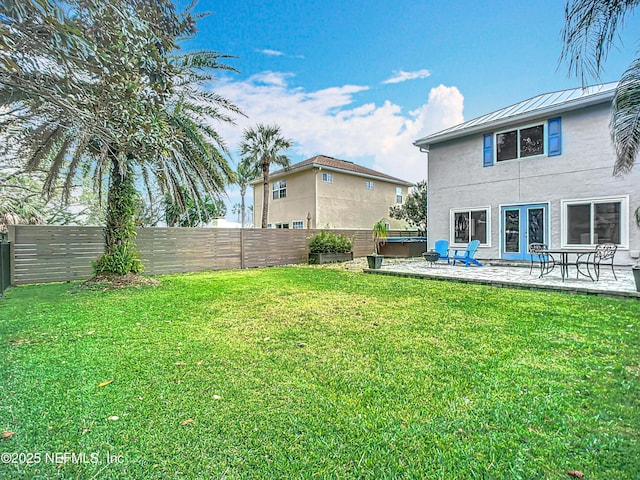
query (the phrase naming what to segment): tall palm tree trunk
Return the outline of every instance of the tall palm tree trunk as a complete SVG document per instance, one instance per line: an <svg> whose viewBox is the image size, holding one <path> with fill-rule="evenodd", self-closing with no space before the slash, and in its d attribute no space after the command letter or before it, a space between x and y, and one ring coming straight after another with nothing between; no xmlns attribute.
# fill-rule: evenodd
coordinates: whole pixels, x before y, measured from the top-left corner
<svg viewBox="0 0 640 480"><path fill-rule="evenodd" d="M242 185L240 189L241 197L241 228L245 227L246 218L245 211L245 204L246 186Z"/></svg>
<svg viewBox="0 0 640 480"><path fill-rule="evenodd" d="M262 166L263 176L263 200L262 223L261 228L267 228L268 224L269 195L269 164L263 160Z"/></svg>
<svg viewBox="0 0 640 480"><path fill-rule="evenodd" d="M129 159L123 164L118 159L113 159L110 177L107 204L105 235L105 253L101 256L96 264L96 273L115 273L123 275L129 273L138 273L143 270L135 245L132 240L136 235L135 223L136 203L136 197L137 193L134 184L134 178Z"/></svg>

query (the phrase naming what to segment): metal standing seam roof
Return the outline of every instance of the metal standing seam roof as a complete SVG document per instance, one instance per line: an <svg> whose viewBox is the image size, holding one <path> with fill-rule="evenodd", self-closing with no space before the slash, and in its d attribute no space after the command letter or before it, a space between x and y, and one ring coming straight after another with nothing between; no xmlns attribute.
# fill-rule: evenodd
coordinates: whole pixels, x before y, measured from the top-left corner
<svg viewBox="0 0 640 480"><path fill-rule="evenodd" d="M540 115L569 110L604 102L613 98L617 82L609 83L542 94L496 111L484 115L419 139L414 142L415 146L422 147L474 133L478 131L496 127L509 123Z"/></svg>
<svg viewBox="0 0 640 480"><path fill-rule="evenodd" d="M341 171L354 174L360 176L382 180L407 186L413 186L413 183L367 168L349 161L341 160L331 157L323 155L316 155L316 156L289 166L288 168L278 170L271 173L270 178L274 178L294 172L315 167L320 167L330 171ZM251 185L262 182L262 176L250 182Z"/></svg>

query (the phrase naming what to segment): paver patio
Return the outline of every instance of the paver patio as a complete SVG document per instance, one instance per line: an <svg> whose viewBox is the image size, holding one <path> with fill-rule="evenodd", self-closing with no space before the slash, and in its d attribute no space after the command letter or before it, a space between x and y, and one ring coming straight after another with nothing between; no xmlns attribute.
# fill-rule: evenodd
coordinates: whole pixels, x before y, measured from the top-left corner
<svg viewBox="0 0 640 480"><path fill-rule="evenodd" d="M576 278L575 268L570 268L569 277L563 282L558 269L539 279L539 271L534 267L530 275L528 266L507 266L486 262L483 267L473 267L455 266L442 262L431 264L421 259L404 260L386 259L380 270L365 269L365 273L384 275L389 275L446 280L462 282L486 284L501 287L529 288L534 289L563 291L567 292L640 298L640 294L636 290L631 267L616 267L615 272L618 280L614 279L611 270L607 267L601 269L599 281L595 282L586 277Z"/></svg>

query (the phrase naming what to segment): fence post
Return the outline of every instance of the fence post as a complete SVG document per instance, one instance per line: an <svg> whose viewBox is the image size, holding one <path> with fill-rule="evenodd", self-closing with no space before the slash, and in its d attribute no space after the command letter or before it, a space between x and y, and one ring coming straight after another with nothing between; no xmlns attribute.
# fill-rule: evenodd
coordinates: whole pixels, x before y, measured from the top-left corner
<svg viewBox="0 0 640 480"><path fill-rule="evenodd" d="M15 285L15 256L16 234L16 225L7 225L8 231L9 253L9 259L10 281L10 285Z"/></svg>
<svg viewBox="0 0 640 480"><path fill-rule="evenodd" d="M241 255L240 267L241 269L245 269L245 233L244 235L245 230L244 225L242 225L240 231L240 257Z"/></svg>

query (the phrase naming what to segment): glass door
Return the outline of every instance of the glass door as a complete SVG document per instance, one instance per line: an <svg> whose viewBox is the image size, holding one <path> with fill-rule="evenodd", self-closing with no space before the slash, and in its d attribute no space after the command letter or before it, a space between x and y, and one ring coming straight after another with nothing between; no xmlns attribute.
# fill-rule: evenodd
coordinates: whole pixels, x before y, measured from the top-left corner
<svg viewBox="0 0 640 480"><path fill-rule="evenodd" d="M502 226L501 230L502 238L502 258L513 260L530 260L531 257L528 252L528 247L530 243L547 243L547 233L546 229L547 215L547 206L536 204L534 205L522 205L502 207Z"/></svg>

